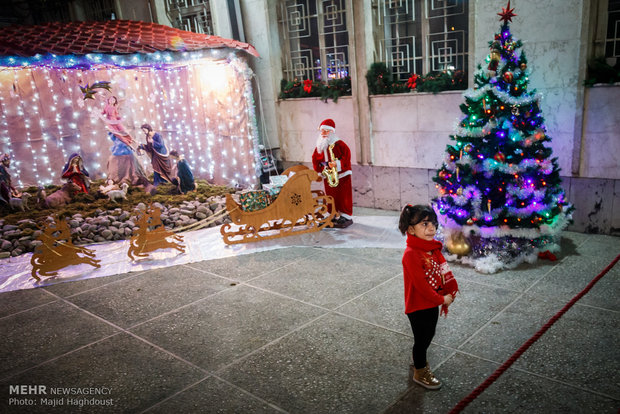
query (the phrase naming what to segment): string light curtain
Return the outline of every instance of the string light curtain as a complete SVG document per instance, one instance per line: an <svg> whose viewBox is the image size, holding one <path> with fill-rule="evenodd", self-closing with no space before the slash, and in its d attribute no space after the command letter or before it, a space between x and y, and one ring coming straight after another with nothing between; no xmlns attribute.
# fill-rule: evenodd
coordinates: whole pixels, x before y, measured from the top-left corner
<svg viewBox="0 0 620 414"><path fill-rule="evenodd" d="M140 126L147 122L162 136L169 150L174 149L185 155L196 177L221 185L250 187L257 183L257 132L251 84L252 73L245 60L234 53L215 49L206 51L158 54L145 59L144 55L88 55L90 65L76 65L71 56L49 56L42 62L40 56L0 67L0 152L12 155L11 172L14 184L21 186L61 183L61 171L70 154L76 152L81 155L92 179L104 178L112 144L100 115L107 98L113 95L118 98L118 108L123 124L138 143L146 142ZM80 87L103 81L109 81L112 90L98 89L94 99L85 99ZM148 174L152 171L147 155L138 158Z"/></svg>

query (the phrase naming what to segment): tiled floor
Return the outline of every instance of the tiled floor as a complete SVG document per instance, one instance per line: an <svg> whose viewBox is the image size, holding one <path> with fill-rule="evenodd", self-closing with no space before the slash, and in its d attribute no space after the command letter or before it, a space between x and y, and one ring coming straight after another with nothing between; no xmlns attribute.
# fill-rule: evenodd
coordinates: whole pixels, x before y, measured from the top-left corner
<svg viewBox="0 0 620 414"><path fill-rule="evenodd" d="M561 262L543 262L492 275L483 275L463 266L452 266L462 289L446 320L441 317L428 359L445 386L439 391L427 391L409 382L409 364L412 336L403 308L401 261L402 250L295 247L142 272L64 283L42 288L0 293L0 412L79 412L79 402L86 404L80 412L159 413L446 413L488 376L620 253L620 238L566 232ZM620 402L620 265L616 265L589 293L572 308L502 376L463 411L469 413L618 413ZM92 388L103 395L49 395L62 387ZM15 385L45 385L47 394L16 395ZM53 409L53 398L64 398Z"/></svg>

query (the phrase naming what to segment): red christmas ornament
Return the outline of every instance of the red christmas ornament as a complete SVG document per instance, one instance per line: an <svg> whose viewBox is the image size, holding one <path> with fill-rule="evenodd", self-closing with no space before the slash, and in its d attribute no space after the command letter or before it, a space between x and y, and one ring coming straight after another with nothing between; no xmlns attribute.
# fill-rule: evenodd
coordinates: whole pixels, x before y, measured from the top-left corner
<svg viewBox="0 0 620 414"><path fill-rule="evenodd" d="M513 82L514 76L512 72L507 71L507 72L504 73L503 77L506 82L511 83Z"/></svg>
<svg viewBox="0 0 620 414"><path fill-rule="evenodd" d="M501 163L505 162L506 158L504 154L501 152L499 152L495 154L494 158L497 162L501 162Z"/></svg>
<svg viewBox="0 0 620 414"><path fill-rule="evenodd" d="M502 12L496 14L500 16L500 21L504 21L507 25L508 21L512 22L512 17L516 17L517 15L513 13L514 9L515 8L510 8L510 0L509 0L506 8L502 8Z"/></svg>
<svg viewBox="0 0 620 414"><path fill-rule="evenodd" d="M443 170L439 172L438 175L440 179L445 180L450 177L450 175L447 171Z"/></svg>

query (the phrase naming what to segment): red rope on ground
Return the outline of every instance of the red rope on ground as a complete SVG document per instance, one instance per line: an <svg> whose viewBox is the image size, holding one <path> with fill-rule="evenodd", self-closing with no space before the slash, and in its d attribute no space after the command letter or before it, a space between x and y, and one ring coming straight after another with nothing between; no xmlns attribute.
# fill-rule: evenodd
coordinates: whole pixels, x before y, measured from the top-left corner
<svg viewBox="0 0 620 414"><path fill-rule="evenodd" d="M449 414L455 414L459 413L470 403L504 373L524 352L546 332L549 328L596 284L620 259L619 254L602 272L589 282L587 286L573 298L558 312L537 332L529 339L510 357L494 372L481 384L452 408Z"/></svg>

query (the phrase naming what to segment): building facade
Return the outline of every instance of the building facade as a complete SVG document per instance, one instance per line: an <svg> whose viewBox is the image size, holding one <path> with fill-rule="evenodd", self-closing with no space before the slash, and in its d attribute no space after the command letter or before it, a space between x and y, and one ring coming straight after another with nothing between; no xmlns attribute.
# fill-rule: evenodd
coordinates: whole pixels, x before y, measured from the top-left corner
<svg viewBox="0 0 620 414"><path fill-rule="evenodd" d="M426 203L437 194L431 178L443 161L445 148L461 115L462 91L446 91L435 94L415 92L385 95L370 95L365 75L373 62L385 62L396 78L402 80L414 73L421 75L432 71L463 70L470 86L478 64L484 65L489 53L489 43L501 25L497 14L508 3L502 0L150 0L143 2L112 0L97 8L99 14L113 5L114 18L151 21L185 29L244 41L253 45L261 56L250 63L256 75L254 84L261 141L268 148L274 148L285 166L301 163L309 164L319 123L327 117L336 121L338 135L348 143L353 155L354 205L396 210L408 203ZM598 57L617 72L620 53L620 0L511 0L516 15L510 25L513 36L522 41L530 72L529 86L542 94L541 106L554 157L558 158L568 199L577 207L570 230L620 235L620 84L598 84L593 87L583 86L589 76L587 63ZM316 83L350 77L350 95L326 102L316 97L279 99L283 80L311 80ZM71 2L70 18L85 19L89 8L76 1Z"/></svg>

